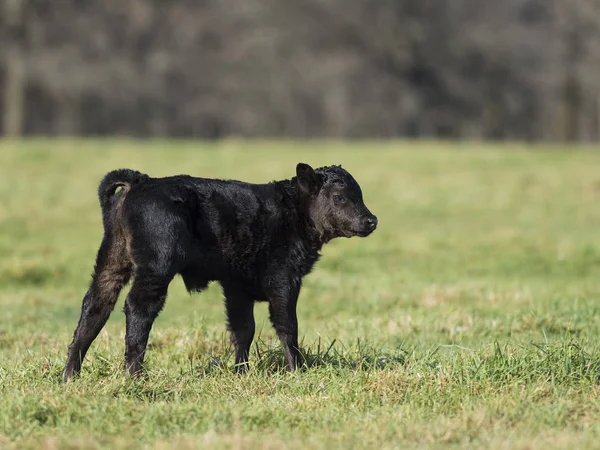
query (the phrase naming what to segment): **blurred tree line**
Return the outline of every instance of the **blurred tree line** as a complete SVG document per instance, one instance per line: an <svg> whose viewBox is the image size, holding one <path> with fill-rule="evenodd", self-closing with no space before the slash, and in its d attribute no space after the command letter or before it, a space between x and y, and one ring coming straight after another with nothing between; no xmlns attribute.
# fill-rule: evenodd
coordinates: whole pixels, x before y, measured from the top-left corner
<svg viewBox="0 0 600 450"><path fill-rule="evenodd" d="M0 129L4 135L110 135L203 137L242 136L332 137L421 137L587 141L600 139L600 0L0 0Z"/></svg>

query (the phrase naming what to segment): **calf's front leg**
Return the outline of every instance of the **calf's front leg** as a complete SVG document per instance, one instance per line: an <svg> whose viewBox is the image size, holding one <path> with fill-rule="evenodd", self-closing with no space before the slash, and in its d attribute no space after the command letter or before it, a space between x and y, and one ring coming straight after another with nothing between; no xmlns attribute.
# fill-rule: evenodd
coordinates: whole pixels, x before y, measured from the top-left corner
<svg viewBox="0 0 600 450"><path fill-rule="evenodd" d="M226 300L225 301L228 323L228 329L230 330L232 341L235 347L235 356L236 372L242 373L248 370L248 359L252 342L255 334L255 323L253 311L254 307L254 300L246 295L241 291L225 285L224 290Z"/></svg>
<svg viewBox="0 0 600 450"><path fill-rule="evenodd" d="M298 343L298 325L296 309L299 292L299 282L295 285L290 283L290 285L284 286L279 286L272 290L269 296L269 309L271 321L282 344L289 372L290 371L295 371L301 362L301 356Z"/></svg>

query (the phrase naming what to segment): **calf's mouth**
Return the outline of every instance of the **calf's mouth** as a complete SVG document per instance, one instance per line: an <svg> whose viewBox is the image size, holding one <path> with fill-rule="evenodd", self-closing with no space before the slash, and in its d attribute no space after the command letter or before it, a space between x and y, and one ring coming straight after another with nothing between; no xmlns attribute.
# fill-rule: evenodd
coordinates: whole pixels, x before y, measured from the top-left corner
<svg viewBox="0 0 600 450"><path fill-rule="evenodd" d="M369 236L377 227L377 218L373 217L369 217L363 220L363 224L361 227L354 229L349 229L345 234L346 237L354 237L352 236L364 237Z"/></svg>

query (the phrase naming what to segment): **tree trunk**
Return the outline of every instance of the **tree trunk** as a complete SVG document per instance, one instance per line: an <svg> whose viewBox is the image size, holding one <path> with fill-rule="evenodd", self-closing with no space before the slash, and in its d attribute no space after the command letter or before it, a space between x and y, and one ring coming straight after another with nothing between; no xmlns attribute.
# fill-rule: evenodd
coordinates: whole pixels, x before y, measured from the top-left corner
<svg viewBox="0 0 600 450"><path fill-rule="evenodd" d="M21 43L17 41L14 30L18 28L21 24L22 16L22 0L4 0L4 12L9 30L10 36L6 45L5 74L4 97L3 131L6 136L19 136L23 135L24 121L25 84L24 75L24 63L21 48Z"/></svg>
<svg viewBox="0 0 600 450"><path fill-rule="evenodd" d="M581 102L580 91L578 83L575 79L570 77L565 83L564 92L564 98L565 124L564 137L567 142L575 142L579 140L580 136L580 118Z"/></svg>
<svg viewBox="0 0 600 450"><path fill-rule="evenodd" d="M78 131L78 105L76 100L69 95L65 95L57 100L57 113L56 122L54 128L54 132L59 136L64 136L71 137L76 135Z"/></svg>

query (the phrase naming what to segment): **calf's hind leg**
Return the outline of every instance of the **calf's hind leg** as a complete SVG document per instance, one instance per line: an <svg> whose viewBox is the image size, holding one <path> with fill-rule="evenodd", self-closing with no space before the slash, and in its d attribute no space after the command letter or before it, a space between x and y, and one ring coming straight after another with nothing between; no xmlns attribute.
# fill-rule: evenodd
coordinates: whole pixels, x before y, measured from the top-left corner
<svg viewBox="0 0 600 450"><path fill-rule="evenodd" d="M131 375L135 375L141 372L150 331L155 320L164 306L167 294L168 286L173 277L159 275L149 272L137 272L132 287L127 297L124 310L126 317L126 333L125 342L126 346L125 357L125 366Z"/></svg>
<svg viewBox="0 0 600 450"><path fill-rule="evenodd" d="M63 373L63 380L67 381L76 374L80 372L82 362L89 348L107 321L114 307L123 286L128 283L131 275L131 264L126 257L124 251L117 246L111 246L107 239L104 239L98 252L95 270L90 286L83 299L80 319L74 333L73 341L69 346L67 361Z"/></svg>

